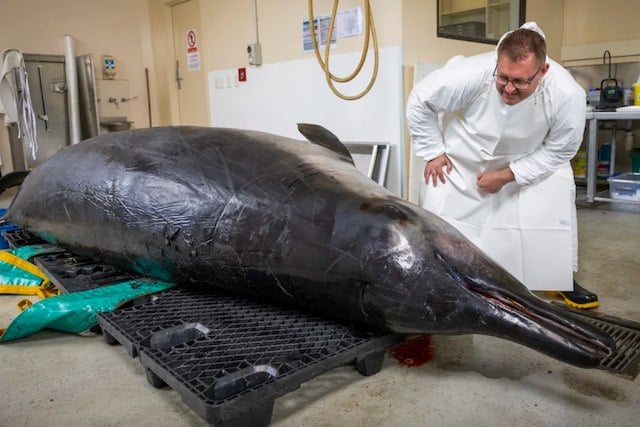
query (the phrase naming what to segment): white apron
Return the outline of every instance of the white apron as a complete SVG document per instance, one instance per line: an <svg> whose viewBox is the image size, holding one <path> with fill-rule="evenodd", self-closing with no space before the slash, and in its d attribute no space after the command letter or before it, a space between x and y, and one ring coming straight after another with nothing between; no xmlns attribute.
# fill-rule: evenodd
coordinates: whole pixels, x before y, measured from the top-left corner
<svg viewBox="0 0 640 427"><path fill-rule="evenodd" d="M444 218L531 290L572 290L574 263L577 268L577 236L575 222L575 186L569 162L547 177L533 184L520 186L514 182L506 184L498 193L490 194L479 189L476 184L477 175L484 170L499 169L508 166L509 162L529 153L542 143L549 129L542 102L536 93L512 106L504 105L495 87L491 86L464 110L444 115L446 151L454 166L445 184L423 186L421 201L424 208Z"/></svg>

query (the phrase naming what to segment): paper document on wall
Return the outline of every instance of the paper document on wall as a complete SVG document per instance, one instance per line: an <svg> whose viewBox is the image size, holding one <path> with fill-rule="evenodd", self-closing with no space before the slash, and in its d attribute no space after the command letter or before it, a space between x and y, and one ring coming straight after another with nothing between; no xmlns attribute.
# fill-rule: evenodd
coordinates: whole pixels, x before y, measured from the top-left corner
<svg viewBox="0 0 640 427"><path fill-rule="evenodd" d="M325 15L314 18L314 27L317 43L319 48L324 51L327 41L330 22L330 15ZM311 32L309 23L309 19L304 19L302 25L303 47L304 52L313 52L314 49L311 37ZM337 36L336 35L337 31L334 31L331 38L331 49L335 48Z"/></svg>

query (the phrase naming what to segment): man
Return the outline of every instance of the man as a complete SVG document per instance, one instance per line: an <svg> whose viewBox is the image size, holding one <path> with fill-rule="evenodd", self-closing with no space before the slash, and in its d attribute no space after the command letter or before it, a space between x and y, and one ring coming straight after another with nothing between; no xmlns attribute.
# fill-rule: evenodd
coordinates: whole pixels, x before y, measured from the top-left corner
<svg viewBox="0 0 640 427"><path fill-rule="evenodd" d="M568 304L580 308L598 307L598 296L580 287L572 278L577 268L577 229L575 207L575 187L570 162L582 142L586 111L585 92L564 68L547 57L544 35L535 23L527 23L517 30L505 34L498 44L496 51L473 56L452 58L444 67L431 73L415 86L409 97L407 109L408 125L416 155L425 159L423 207L444 218L532 290L558 290Z"/></svg>

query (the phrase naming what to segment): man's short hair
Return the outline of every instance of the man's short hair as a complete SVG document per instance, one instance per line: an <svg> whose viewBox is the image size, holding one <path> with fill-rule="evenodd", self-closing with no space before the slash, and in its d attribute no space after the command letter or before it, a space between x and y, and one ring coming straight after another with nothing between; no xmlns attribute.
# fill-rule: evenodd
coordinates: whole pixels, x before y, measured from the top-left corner
<svg viewBox="0 0 640 427"><path fill-rule="evenodd" d="M505 36L497 47L498 57L505 55L513 62L521 61L531 54L533 54L539 66L543 66L546 61L546 43L544 37L537 32L529 29L521 28L513 31Z"/></svg>

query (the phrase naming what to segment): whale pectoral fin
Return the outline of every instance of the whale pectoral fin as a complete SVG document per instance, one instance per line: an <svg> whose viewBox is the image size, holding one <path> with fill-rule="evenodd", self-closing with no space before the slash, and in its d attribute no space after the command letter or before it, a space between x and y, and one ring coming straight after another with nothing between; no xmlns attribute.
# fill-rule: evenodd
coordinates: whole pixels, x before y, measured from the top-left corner
<svg viewBox="0 0 640 427"><path fill-rule="evenodd" d="M355 166L353 159L347 148L342 143L337 136L325 128L319 125L304 123L298 123L298 130L310 142L326 148L336 153Z"/></svg>

